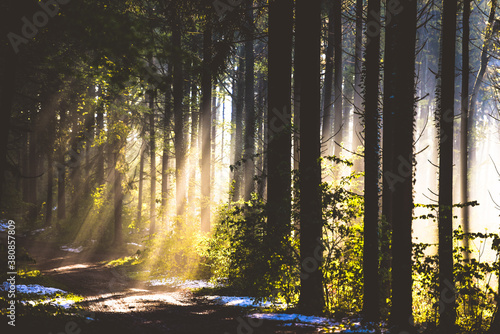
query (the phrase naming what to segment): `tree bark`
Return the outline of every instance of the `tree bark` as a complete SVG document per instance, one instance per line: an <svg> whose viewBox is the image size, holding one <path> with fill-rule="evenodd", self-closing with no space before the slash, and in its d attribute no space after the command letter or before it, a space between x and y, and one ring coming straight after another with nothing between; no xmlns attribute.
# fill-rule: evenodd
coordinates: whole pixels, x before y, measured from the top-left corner
<svg viewBox="0 0 500 334"><path fill-rule="evenodd" d="M335 114L334 125L334 129L333 133L336 144L334 142L334 155L340 158L341 149L341 145L343 138L343 89L342 85L343 81L342 52L343 54L342 47L342 0L333 0L333 14L334 34L335 56L334 66L335 70L334 79L334 108Z"/></svg>
<svg viewBox="0 0 500 334"><path fill-rule="evenodd" d="M244 178L245 185L244 190L244 200L249 201L251 197L251 193L254 192L255 186L254 182L255 168L254 158L255 152L255 119L254 76L254 48L253 33L252 29L253 25L253 0L246 0L246 6L245 17L247 25L245 48L245 128L244 161L245 159Z"/></svg>
<svg viewBox="0 0 500 334"><path fill-rule="evenodd" d="M415 85L415 55L416 33L417 1L405 0L398 7L394 8L392 19L398 28L394 32L394 51L399 57L395 57L394 96L394 106L397 111L394 115L394 124L399 124L394 129L394 152L392 156L396 157L397 172L393 177L398 181L394 183L392 218L393 222L392 245L392 304L390 321L395 328L395 334L405 330L409 332L413 329L412 306L412 230L413 208L413 174L414 148L413 144L414 120Z"/></svg>
<svg viewBox="0 0 500 334"><path fill-rule="evenodd" d="M364 191L365 203L364 226L363 264L364 282L363 307L364 320L371 322L377 322L380 316L379 309L379 279L378 266L379 256L378 248L379 194L380 160L380 137L379 133L380 119L378 104L380 57L380 34L366 37L371 39L366 47L365 62L365 149L365 186ZM380 18L380 0L368 0L368 9L371 21L366 24L369 25Z"/></svg>
<svg viewBox="0 0 500 334"><path fill-rule="evenodd" d="M270 0L269 5L269 34L268 47L269 51L268 90L268 113L267 117L268 129L268 183L267 192L268 220L266 234L271 254L284 254L283 244L285 244L290 231L291 209L291 62L293 18L293 0Z"/></svg>
<svg viewBox="0 0 500 334"><path fill-rule="evenodd" d="M361 85L362 77L362 55L363 33L363 0L356 0L356 8L355 33L356 37L355 44L354 67L354 100L353 98L354 106L353 129L353 151L357 151L358 147L363 145L362 136L362 89ZM363 162L361 158L357 158L354 163L354 170L360 172L363 170Z"/></svg>
<svg viewBox="0 0 500 334"><path fill-rule="evenodd" d="M203 37L203 60L202 85L201 117L200 121L201 125L202 147L201 158L202 158L201 169L201 230L204 232L210 232L210 220L211 182L210 178L211 172L211 144L212 140L211 136L212 116L212 74L210 70L212 47L212 33L211 24L207 22Z"/></svg>
<svg viewBox="0 0 500 334"><path fill-rule="evenodd" d="M328 19L328 29L325 70L323 108L323 121L322 132L324 147L324 155L329 156L333 154L334 139L332 137L332 100L334 59L335 41L335 25L334 21L336 15L334 6L333 4L329 10ZM338 0L333 1L338 3Z"/></svg>
<svg viewBox="0 0 500 334"><path fill-rule="evenodd" d="M320 48L321 22L321 7L319 1L297 0L296 15L296 48L300 55L297 70L299 70L301 103L300 117L301 123L301 140L300 144L301 158L299 166L300 208L300 241L301 283L299 305L300 311L309 314L321 314L324 310L324 302L321 265L322 261L322 214L320 185L321 177L320 152L321 148L320 127Z"/></svg>
<svg viewBox="0 0 500 334"><path fill-rule="evenodd" d="M453 131L455 84L455 50L457 2L452 0L444 0L443 4L442 25L442 38L439 83L438 88L439 92L438 97L439 137L439 227L439 247L438 251L439 263L440 320L439 325L440 333L452 334L456 332L455 325L456 316L455 305L455 294L453 268L453 219L452 215L453 173Z"/></svg>
<svg viewBox="0 0 500 334"><path fill-rule="evenodd" d="M150 220L150 229L149 234L153 236L156 231L156 215L157 217L156 208L156 148L155 123L155 92L151 91L148 93L149 113L149 135L150 163L150 212L149 216Z"/></svg>

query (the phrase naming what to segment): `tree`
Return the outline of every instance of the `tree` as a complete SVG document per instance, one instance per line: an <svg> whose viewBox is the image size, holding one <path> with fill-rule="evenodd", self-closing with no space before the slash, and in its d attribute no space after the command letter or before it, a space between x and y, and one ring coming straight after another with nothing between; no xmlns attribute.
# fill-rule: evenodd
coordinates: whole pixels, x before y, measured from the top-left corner
<svg viewBox="0 0 500 334"><path fill-rule="evenodd" d="M365 103L364 107L365 123L365 148L364 152L365 160L365 192L364 235L363 258L364 286L363 312L365 320L371 322L379 321L379 303L378 250L379 192L380 162L380 137L379 133L380 119L378 104L380 53L380 34L370 36L367 29L367 39L370 39L365 52L365 91L364 95ZM375 20L380 19L380 0L368 0L368 9L371 19L367 26L371 25Z"/></svg>
<svg viewBox="0 0 500 334"><path fill-rule="evenodd" d="M254 175L255 165L254 161L255 149L255 118L254 75L254 63L255 59L254 55L253 28L253 0L246 0L246 7L245 16L247 27L245 46L245 140L244 149L245 171L244 179L245 181L244 197L245 201L250 200L251 194L254 190Z"/></svg>
<svg viewBox="0 0 500 334"><path fill-rule="evenodd" d="M455 94L455 52L456 30L457 1L444 0L443 4L442 25L442 38L437 105L439 128L439 218L438 222L439 228L439 247L438 251L439 261L439 279L440 313L439 328L441 333L454 333L456 316L455 305L455 294L453 268L453 218L452 214L453 174L453 129Z"/></svg>
<svg viewBox="0 0 500 334"><path fill-rule="evenodd" d="M270 249L270 254L283 254L282 246L285 242L289 233L291 217L291 127L290 120L291 98L291 65L292 43L293 11L293 0L271 0L269 4L268 71L268 113L267 117L268 127L267 149L268 161L267 172L268 170L267 205L268 219L266 235Z"/></svg>
<svg viewBox="0 0 500 334"><path fill-rule="evenodd" d="M390 52L397 52L398 56L394 61L395 75L393 79L394 107L397 111L394 115L394 124L399 124L394 129L394 143L395 171L393 175L387 174L383 177L392 177L393 181L392 242L392 303L390 321L396 333L403 331L410 331L413 326L412 309L412 236L413 202L413 171L414 147L413 143L414 123L415 79L415 54L417 11L417 2L409 0L400 1L400 6L394 8L392 18L396 27L393 37L395 47Z"/></svg>
<svg viewBox="0 0 500 334"><path fill-rule="evenodd" d="M201 132L202 140L201 193L202 197L201 218L201 230L205 232L210 232L210 211L211 189L210 177L211 173L211 164L212 160L211 155L211 146L212 138L211 134L212 118L212 77L211 68L212 42L212 34L211 23L207 21L203 37L203 62L202 83L201 88L202 92L201 103Z"/></svg>
<svg viewBox="0 0 500 334"><path fill-rule="evenodd" d="M156 95L154 91L148 91L147 96L149 107L149 138L150 160L150 212L149 216L150 220L150 229L149 231L150 235L154 235L156 228L156 162L156 147L155 124L155 95Z"/></svg>
<svg viewBox="0 0 500 334"><path fill-rule="evenodd" d="M335 0L333 3L333 13L335 56L334 69L335 67L334 82L334 112L335 110L334 129L333 131L335 144L334 156L340 157L341 149L341 145L343 137L343 101L342 103L343 95L343 85L342 48L342 0Z"/></svg>
<svg viewBox="0 0 500 334"><path fill-rule="evenodd" d="M468 200L468 170L467 165L468 149L467 144L468 136L467 132L468 128L469 98L470 57L469 53L470 33L470 16L471 4L470 0L463 0L462 35L462 72L461 95L461 114L460 118L461 122L460 133L460 179L461 203L465 204ZM469 208L466 204L462 209L462 214L463 228L466 233L470 232L469 215ZM468 248L469 244L467 236L464 239L464 247ZM469 254L467 251L464 255L468 258Z"/></svg>
<svg viewBox="0 0 500 334"><path fill-rule="evenodd" d="M332 135L332 95L333 81L334 59L334 54L336 38L335 31L336 24L335 23L335 9L333 5L329 9L328 19L327 48L326 50L324 87L323 122L322 132L323 136L323 141L325 145L325 157L333 154L332 148L334 145Z"/></svg>
<svg viewBox="0 0 500 334"><path fill-rule="evenodd" d="M301 311L310 314L319 314L323 312L324 304L321 264L322 260L322 214L320 185L321 181L321 168L320 151L321 147L320 130L320 53L321 13L320 1L314 1L298 0L296 10L296 48L298 55L297 71L299 71L301 104L300 109L301 138L300 143L301 157L299 165L300 246L301 276L301 283L299 305Z"/></svg>
<svg viewBox="0 0 500 334"><path fill-rule="evenodd" d="M353 150L356 151L358 147L363 145L360 128L362 128L361 120L362 104L362 89L361 85L362 79L362 59L363 25L363 0L356 0L355 9L355 13L356 17L355 22L355 43L354 66L354 96L353 100L354 104L353 140ZM357 172L362 170L362 163L361 159L356 159L354 163L354 168Z"/></svg>

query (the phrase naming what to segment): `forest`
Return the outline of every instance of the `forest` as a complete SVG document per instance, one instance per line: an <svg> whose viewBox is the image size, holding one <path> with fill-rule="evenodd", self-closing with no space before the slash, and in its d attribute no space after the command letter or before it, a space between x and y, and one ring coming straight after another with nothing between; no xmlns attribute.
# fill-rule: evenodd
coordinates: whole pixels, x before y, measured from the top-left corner
<svg viewBox="0 0 500 334"><path fill-rule="evenodd" d="M498 0L2 0L0 6L0 291L2 333L279 333L500 334L500 17Z"/></svg>

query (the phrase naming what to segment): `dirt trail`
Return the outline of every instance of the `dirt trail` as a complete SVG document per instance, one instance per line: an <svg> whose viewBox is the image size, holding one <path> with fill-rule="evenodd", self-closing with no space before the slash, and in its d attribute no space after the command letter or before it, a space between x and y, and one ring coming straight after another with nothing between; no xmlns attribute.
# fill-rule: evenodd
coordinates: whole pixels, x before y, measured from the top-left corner
<svg viewBox="0 0 500 334"><path fill-rule="evenodd" d="M49 276L62 285L70 292L81 295L86 299L81 304L86 310L85 315L94 320L83 320L73 329L66 324L52 324L46 329L40 329L39 333L64 333L68 334L103 333L223 333L247 334L256 333L318 333L316 328L284 327L277 321L258 321L246 318L247 309L235 307L224 307L202 297L195 297L188 289L178 289L165 286L154 287L130 279L115 269L102 264L103 255L90 257L84 253L79 254L66 252L41 241L28 241L25 246L29 253L37 262L37 267L45 276Z"/></svg>

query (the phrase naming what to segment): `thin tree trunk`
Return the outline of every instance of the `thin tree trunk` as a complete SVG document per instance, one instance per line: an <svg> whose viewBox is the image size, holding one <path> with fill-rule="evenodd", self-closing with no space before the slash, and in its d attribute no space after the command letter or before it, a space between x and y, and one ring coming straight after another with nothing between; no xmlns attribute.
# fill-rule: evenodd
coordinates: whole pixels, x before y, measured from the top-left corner
<svg viewBox="0 0 500 334"><path fill-rule="evenodd" d="M66 174L65 155L64 157L65 150L64 143L58 148L59 154L59 160L57 165L58 173L58 201L57 216L59 220L66 219ZM64 136L64 130L63 130L66 125L66 104L62 103L60 114L59 127L59 137Z"/></svg>
<svg viewBox="0 0 500 334"><path fill-rule="evenodd" d="M363 0L356 0L356 17L355 26L356 31L354 68L355 72L354 87L354 107L353 130L353 150L356 151L358 147L363 145L362 136L362 89L361 85L362 73L362 54L363 32ZM363 160L359 158L354 161L354 170L359 172L363 170Z"/></svg>
<svg viewBox="0 0 500 334"><path fill-rule="evenodd" d="M236 100L235 105L236 111L235 116L235 139L234 162L235 168L233 172L233 201L238 201L241 196L242 171L241 162L243 151L243 119L244 97L244 83L243 78L244 58L243 56L244 48L240 47L238 54L239 56L237 73L236 74Z"/></svg>
<svg viewBox="0 0 500 334"><path fill-rule="evenodd" d="M98 86L97 96L98 96L96 115L97 132L97 136L101 136L104 130L104 106L102 88L101 86ZM105 182L105 176L104 165L105 161L104 152L104 144L100 144L97 148L98 152L97 153L96 180L96 182L98 187L102 186Z"/></svg>
<svg viewBox="0 0 500 334"><path fill-rule="evenodd" d="M323 125L322 130L323 142L325 146L324 151L324 156L329 156L333 154L334 140L332 137L332 106L333 108L332 101L334 58L335 42L335 30L334 32L335 24L334 22L335 18L335 7L333 4L329 10L328 19L328 29L325 72L324 85ZM333 1L337 2L338 0Z"/></svg>
<svg viewBox="0 0 500 334"><path fill-rule="evenodd" d="M184 129L184 121L183 100L184 96L183 89L183 74L182 61L180 53L181 47L182 47L180 26L177 23L174 27L172 35L173 43L176 53L174 57L173 72L173 89L174 111L174 129L175 139L174 143L176 164L175 168L176 188L176 205L177 223L180 228L181 225L181 220L185 213L186 187L184 177L185 154Z"/></svg>
<svg viewBox="0 0 500 334"><path fill-rule="evenodd" d="M246 35L245 50L245 132L244 155L245 162L244 175L244 181L245 185L244 190L244 200L249 202L252 193L255 188L254 182L255 166L254 160L255 150L255 112L254 83L254 50L253 31L251 30L253 26L253 0L246 0L246 9L245 13L248 30Z"/></svg>
<svg viewBox="0 0 500 334"><path fill-rule="evenodd" d="M453 268L453 219L452 215L453 173L453 130L455 87L455 50L457 2L452 0L444 0L443 5L442 26L442 42L441 51L438 101L439 133L439 222L439 247L438 251L439 261L440 318L439 323L440 333L453 334L456 317L455 304L455 294Z"/></svg>
<svg viewBox="0 0 500 334"><path fill-rule="evenodd" d="M462 74L461 101L460 154L460 175L461 203L465 204L468 200L468 153L468 146L467 148L468 133L469 91L470 56L469 54L470 32L470 20L471 0L464 0L463 4L462 33ZM465 233L470 233L469 214L469 206L464 206L462 210L462 219L463 229ZM464 237L464 246L467 250L469 247L469 237ZM469 253L465 251L464 255L466 259L469 259Z"/></svg>
<svg viewBox="0 0 500 334"><path fill-rule="evenodd" d="M149 143L150 153L150 213L150 229L149 234L153 236L156 231L156 168L156 148L155 123L155 94L152 90L148 93L149 113L149 131L150 139Z"/></svg>
<svg viewBox="0 0 500 334"><path fill-rule="evenodd" d="M365 63L365 178L365 188L364 192L365 202L364 227L363 265L364 281L363 312L365 320L371 322L377 322L380 316L379 309L379 282L378 265L379 257L378 253L379 189L380 165L380 140L379 129L380 117L378 105L380 54L380 35L370 36L370 43L366 46ZM372 20L380 18L380 0L368 0L368 11ZM366 23L370 25L373 21Z"/></svg>
<svg viewBox="0 0 500 334"><path fill-rule="evenodd" d="M144 174L145 154L145 146L146 146L143 141L140 149L139 174L138 196L138 204L137 209L136 224L138 224L142 221L142 217L143 195Z"/></svg>
<svg viewBox="0 0 500 334"><path fill-rule="evenodd" d="M341 149L340 145L341 145L343 138L343 122L344 120L342 116L343 112L343 90L342 83L343 79L342 54L342 23L341 19L342 15L342 0L333 0L333 14L335 54L334 68L335 72L334 77L334 109L335 113L334 126L334 140L337 144L333 143L335 147L334 152L334 156L340 157Z"/></svg>
<svg viewBox="0 0 500 334"><path fill-rule="evenodd" d="M211 182L210 178L211 172L211 141L216 139L211 137L212 115L212 74L210 70L212 47L212 32L211 25L208 23L205 28L203 39L203 62L202 83L201 87L202 91L201 110L201 117L200 121L201 125L202 147L201 158L202 158L201 171L201 230L205 232L210 232L210 220Z"/></svg>
<svg viewBox="0 0 500 334"><path fill-rule="evenodd" d="M169 174L168 176L169 152L170 126L171 114L171 90L169 84L165 94L165 106L163 122L163 141L162 164L162 169L161 176L162 174L161 194L161 210L163 223L165 223L168 210ZM169 75L169 82L170 80L170 73ZM193 140L192 143L193 146Z"/></svg>
<svg viewBox="0 0 500 334"><path fill-rule="evenodd" d="M321 265L322 261L321 249L322 229L322 214L320 185L321 177L320 152L321 148L320 127L320 59L321 7L319 1L297 0L296 17L296 49L300 54L298 68L300 81L301 109L300 113L301 123L301 158L299 167L300 207L300 245L301 273L301 284L299 304L300 311L310 314L321 314L324 310L324 302Z"/></svg>

